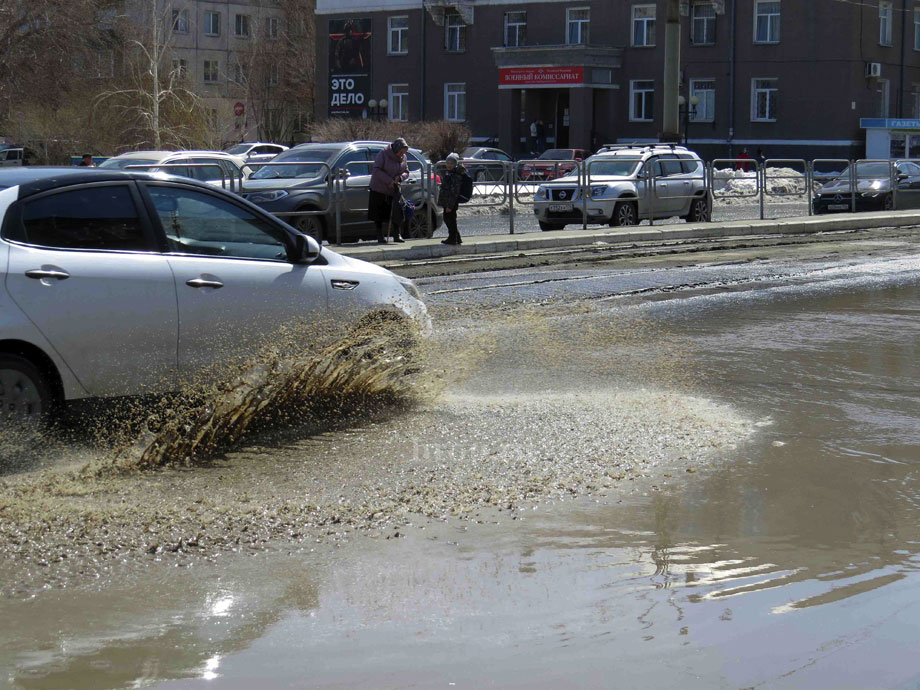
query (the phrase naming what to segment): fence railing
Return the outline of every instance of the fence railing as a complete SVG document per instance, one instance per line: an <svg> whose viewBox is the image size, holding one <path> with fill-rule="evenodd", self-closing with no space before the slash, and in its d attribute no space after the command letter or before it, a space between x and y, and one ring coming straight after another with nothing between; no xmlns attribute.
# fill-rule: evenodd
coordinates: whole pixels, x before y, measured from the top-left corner
<svg viewBox="0 0 920 690"><path fill-rule="evenodd" d="M689 208L701 198L706 201L709 220L713 208L742 201L757 205L759 218L764 219L770 204L800 200L807 214L859 210L871 206L895 210L903 205L920 206L920 161L821 159L769 159L762 162L750 159L716 159L706 163L695 159L661 158L651 160L628 156L581 161L565 160L532 160L512 162L471 159L461 161L476 177L473 197L463 208L493 209L508 217L507 232L516 233L516 214L523 211L535 214L542 229L578 225L650 222L678 215L691 218ZM310 170L278 175L286 183L273 187L265 177L256 188L251 180L235 179L214 163L185 163L127 166L131 169L163 170L211 168L220 171L210 182L239 193L305 232L341 245L344 229L367 222L368 187L373 162L354 160L341 166L309 161L267 162L267 167L306 167ZM412 238L430 237L440 224L438 197L441 183L448 170L446 161L425 164L409 159L409 180L402 187L403 192L418 208L408 235ZM273 210L273 201L295 191L304 197L293 210ZM308 185L293 187L286 181L303 176ZM612 181L621 181L626 185L612 186ZM625 217L613 217L621 209Z"/></svg>

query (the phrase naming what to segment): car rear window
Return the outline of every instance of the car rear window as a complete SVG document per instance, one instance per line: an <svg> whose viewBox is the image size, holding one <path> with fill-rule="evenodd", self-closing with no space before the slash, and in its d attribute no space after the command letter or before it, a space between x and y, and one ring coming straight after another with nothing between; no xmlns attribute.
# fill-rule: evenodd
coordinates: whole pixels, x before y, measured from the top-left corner
<svg viewBox="0 0 920 690"><path fill-rule="evenodd" d="M127 186L121 185L98 186L52 193L23 203L18 237L9 237L34 245L52 248L100 250L148 250L149 246L143 232L132 196Z"/></svg>
<svg viewBox="0 0 920 690"><path fill-rule="evenodd" d="M133 158L110 158L99 165L100 168L124 170L129 166L152 166L160 161L155 159Z"/></svg>

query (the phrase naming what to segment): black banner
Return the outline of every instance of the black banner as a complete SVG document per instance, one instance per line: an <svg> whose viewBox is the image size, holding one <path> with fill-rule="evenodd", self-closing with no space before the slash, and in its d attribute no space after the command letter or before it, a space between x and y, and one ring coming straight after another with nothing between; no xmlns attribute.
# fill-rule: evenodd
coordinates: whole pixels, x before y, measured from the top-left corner
<svg viewBox="0 0 920 690"><path fill-rule="evenodd" d="M329 20L329 116L359 117L364 114L371 87L370 72L371 18Z"/></svg>

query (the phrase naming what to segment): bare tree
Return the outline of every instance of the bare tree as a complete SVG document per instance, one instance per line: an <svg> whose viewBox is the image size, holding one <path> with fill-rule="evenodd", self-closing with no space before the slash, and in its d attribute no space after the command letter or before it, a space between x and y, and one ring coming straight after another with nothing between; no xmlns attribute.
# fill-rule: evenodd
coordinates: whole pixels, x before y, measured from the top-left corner
<svg viewBox="0 0 920 690"><path fill-rule="evenodd" d="M119 122L123 135L118 148L188 148L207 136L208 115L201 99L191 87L183 63L172 60L171 39L172 19L169 6L162 12L158 11L157 0L146 0L147 6L139 15L140 23L126 22L126 31L135 33L126 41L122 75L113 87L98 94L95 101L95 113L98 121L115 120Z"/></svg>
<svg viewBox="0 0 920 690"><path fill-rule="evenodd" d="M262 11L256 17L256 30L259 34L246 50L236 54L237 62L229 76L232 92L244 101L253 119L257 138L268 141L291 142L305 131L313 110L314 88L315 40L314 17L315 0L279 0L279 14Z"/></svg>

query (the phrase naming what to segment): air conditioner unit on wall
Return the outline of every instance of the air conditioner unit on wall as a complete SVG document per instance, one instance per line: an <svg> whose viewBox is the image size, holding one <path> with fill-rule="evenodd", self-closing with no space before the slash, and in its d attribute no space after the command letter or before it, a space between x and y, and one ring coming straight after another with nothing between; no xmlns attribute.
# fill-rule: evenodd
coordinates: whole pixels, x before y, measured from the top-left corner
<svg viewBox="0 0 920 690"><path fill-rule="evenodd" d="M877 78L881 76L881 63L874 62L866 63L866 67L865 74L866 78Z"/></svg>

